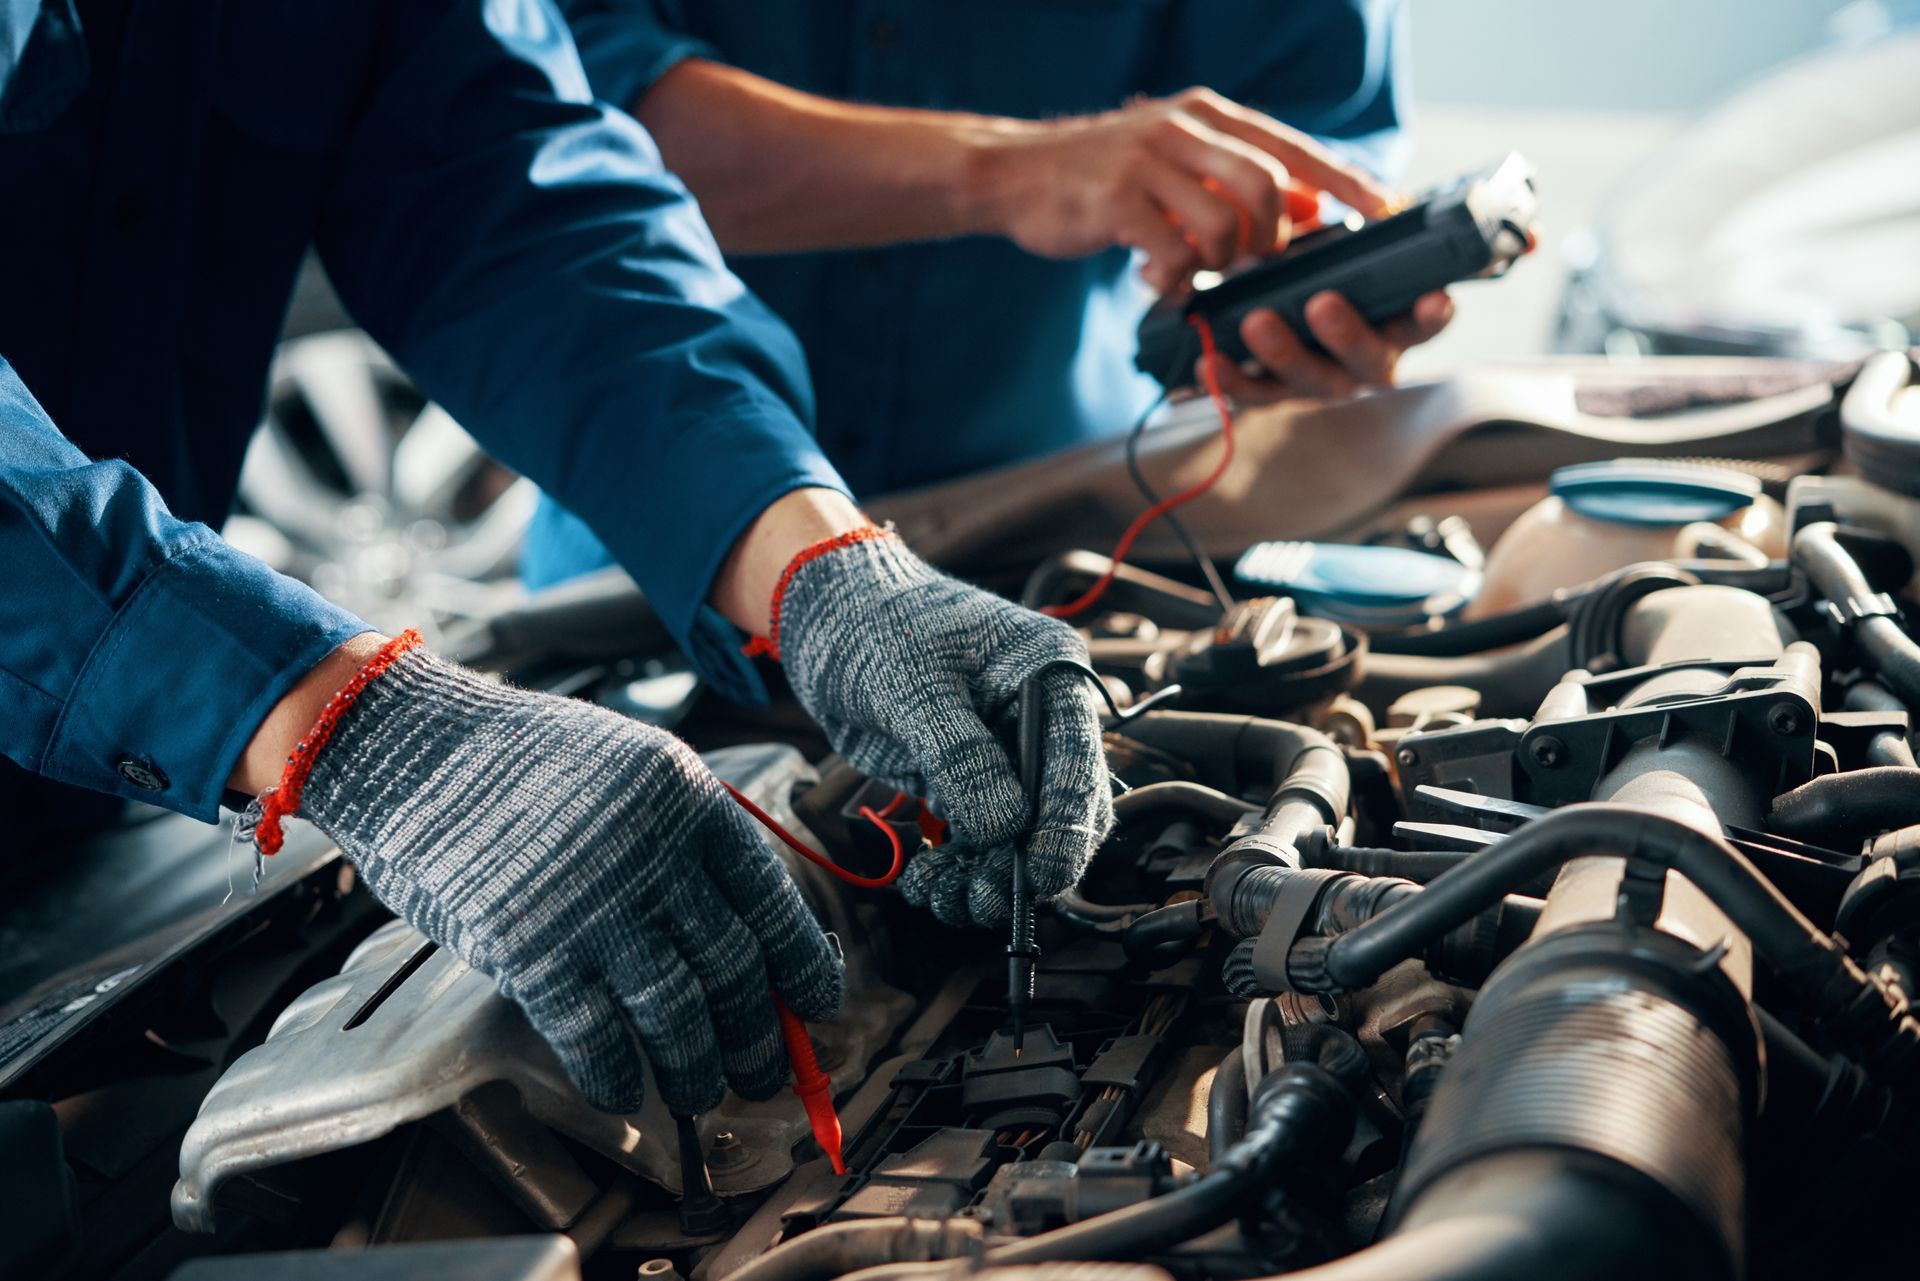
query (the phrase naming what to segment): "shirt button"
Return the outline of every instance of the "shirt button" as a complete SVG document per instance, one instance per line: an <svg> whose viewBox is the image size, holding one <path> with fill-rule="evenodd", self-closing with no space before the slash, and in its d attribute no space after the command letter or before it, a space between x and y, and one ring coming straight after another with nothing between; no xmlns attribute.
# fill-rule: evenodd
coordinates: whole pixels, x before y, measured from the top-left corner
<svg viewBox="0 0 1920 1281"><path fill-rule="evenodd" d="M894 48L899 42L902 32L900 24L893 19L881 18L871 24L868 33L870 43L876 50L888 50Z"/></svg>
<svg viewBox="0 0 1920 1281"><path fill-rule="evenodd" d="M127 783L142 790L151 791L164 791L171 783L167 775L145 755L123 754L115 762L115 769Z"/></svg>

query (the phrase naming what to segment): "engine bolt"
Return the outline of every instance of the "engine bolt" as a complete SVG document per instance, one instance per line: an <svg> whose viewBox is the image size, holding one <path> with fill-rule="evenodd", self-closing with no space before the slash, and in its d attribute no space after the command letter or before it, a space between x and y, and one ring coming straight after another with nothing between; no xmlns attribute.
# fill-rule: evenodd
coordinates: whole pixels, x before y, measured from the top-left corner
<svg viewBox="0 0 1920 1281"><path fill-rule="evenodd" d="M714 1170L732 1169L746 1162L750 1156L748 1149L731 1131L720 1131L715 1135L708 1155L709 1167Z"/></svg>
<svg viewBox="0 0 1920 1281"><path fill-rule="evenodd" d="M1567 753L1566 745L1558 738L1550 735L1544 735L1534 739L1529 746L1529 752L1536 764L1545 769L1557 769L1564 763Z"/></svg>
<svg viewBox="0 0 1920 1281"><path fill-rule="evenodd" d="M1772 706L1769 710L1767 720L1769 727L1776 735L1787 737L1797 734L1801 727L1801 716L1795 704L1783 702Z"/></svg>
<svg viewBox="0 0 1920 1281"><path fill-rule="evenodd" d="M1420 758L1418 753L1411 748L1402 747L1396 754L1396 758L1400 766L1407 768L1412 768L1418 765Z"/></svg>

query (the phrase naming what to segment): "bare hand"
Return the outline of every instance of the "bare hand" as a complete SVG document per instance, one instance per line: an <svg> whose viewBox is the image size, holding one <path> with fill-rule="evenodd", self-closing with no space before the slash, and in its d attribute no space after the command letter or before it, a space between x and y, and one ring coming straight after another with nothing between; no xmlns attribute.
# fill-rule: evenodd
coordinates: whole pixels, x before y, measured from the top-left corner
<svg viewBox="0 0 1920 1281"><path fill-rule="evenodd" d="M1299 188L1321 189L1369 217L1389 209L1388 191L1306 135L1205 89L1189 89L1166 99L1143 100L1101 115L1040 123L1001 135L991 147L986 173L997 194L998 230L1032 253L1055 258L1081 257L1120 244L1145 252L1144 278L1161 293L1183 287L1197 269L1223 269L1241 258L1275 252L1289 242L1293 221L1311 211Z"/></svg>
<svg viewBox="0 0 1920 1281"><path fill-rule="evenodd" d="M1398 359L1408 348L1430 339L1443 330L1453 316L1453 303L1443 290L1421 296L1409 313L1370 327L1346 299L1330 291L1310 298L1305 311L1308 326L1326 354L1311 351L1277 313L1264 308L1246 316L1240 334L1253 358L1257 373L1240 368L1223 358L1216 360L1215 373L1223 393L1240 406L1259 406L1295 398L1345 398L1364 388L1392 386Z"/></svg>

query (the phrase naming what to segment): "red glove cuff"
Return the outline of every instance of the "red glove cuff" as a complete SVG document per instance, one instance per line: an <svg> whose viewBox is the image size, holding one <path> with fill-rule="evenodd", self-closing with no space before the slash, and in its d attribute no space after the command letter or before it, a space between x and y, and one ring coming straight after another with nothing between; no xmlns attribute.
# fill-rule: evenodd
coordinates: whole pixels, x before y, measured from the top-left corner
<svg viewBox="0 0 1920 1281"><path fill-rule="evenodd" d="M363 690L389 668L404 653L424 643L417 629L408 629L387 642L344 686L334 693L315 722L290 753L278 783L259 797L261 808L252 838L263 855L277 854L284 842L283 819L298 812L302 792L320 751L325 747L338 723Z"/></svg>
<svg viewBox="0 0 1920 1281"><path fill-rule="evenodd" d="M796 554L783 571L776 583L771 602L769 636L753 637L741 651L748 657L769 656L777 661L780 657L779 647L782 609L785 595L796 573L808 563L831 552L869 540L896 536L891 529L870 524L863 527L848 530L813 543Z"/></svg>

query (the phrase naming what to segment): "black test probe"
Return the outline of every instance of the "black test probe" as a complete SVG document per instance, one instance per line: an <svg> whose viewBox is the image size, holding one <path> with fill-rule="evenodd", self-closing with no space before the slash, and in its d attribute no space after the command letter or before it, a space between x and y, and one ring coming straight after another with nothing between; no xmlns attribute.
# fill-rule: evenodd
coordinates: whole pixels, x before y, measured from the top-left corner
<svg viewBox="0 0 1920 1281"><path fill-rule="evenodd" d="M1043 664L1021 683L1018 734L1019 779L1029 805L1025 835L1029 839L1039 824L1042 778L1045 708L1044 678L1054 670L1067 670L1091 682L1109 708L1112 727L1118 727L1147 712L1177 699L1183 691L1179 684L1171 684L1122 712L1104 681L1087 665L1074 659L1055 659ZM1036 963L1040 956L1035 926L1035 911L1026 872L1026 839L1013 845L1011 865L1011 926L1008 947L1008 1004L1015 1057L1022 1052L1027 1015L1034 995Z"/></svg>

